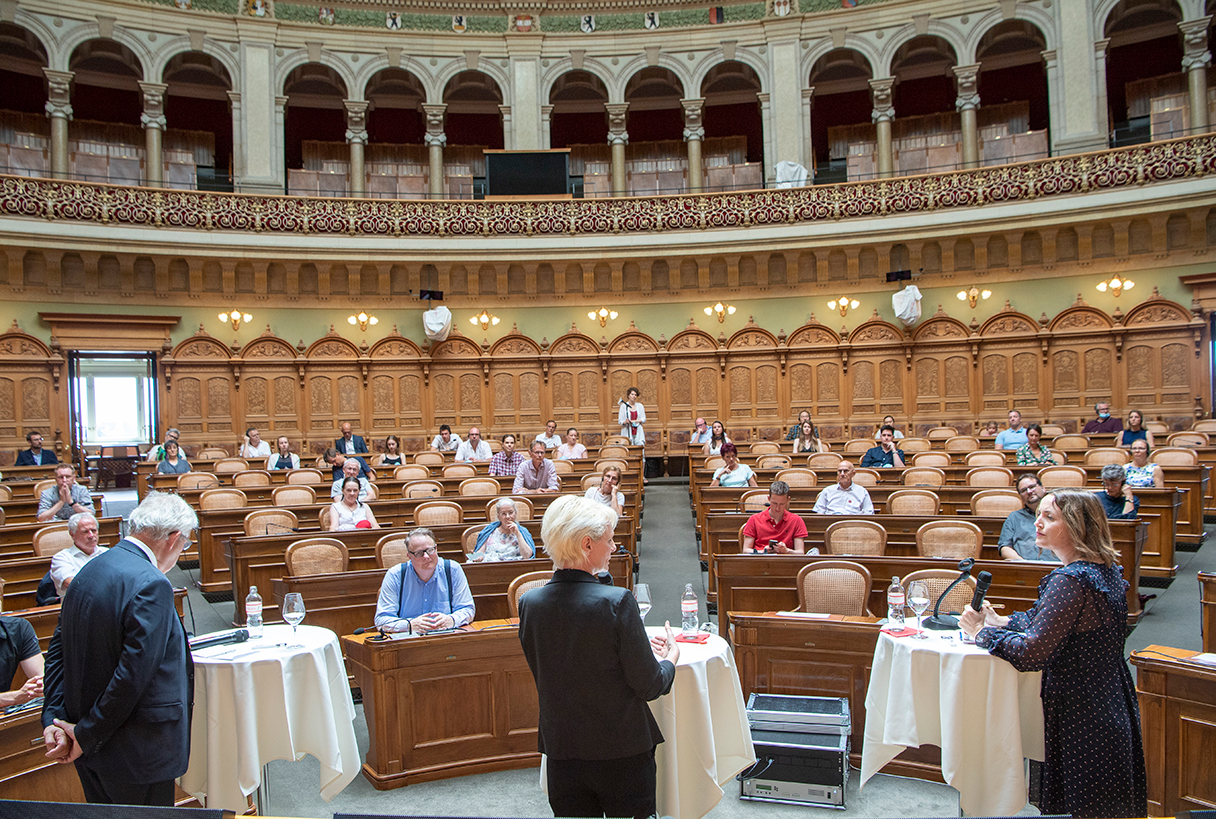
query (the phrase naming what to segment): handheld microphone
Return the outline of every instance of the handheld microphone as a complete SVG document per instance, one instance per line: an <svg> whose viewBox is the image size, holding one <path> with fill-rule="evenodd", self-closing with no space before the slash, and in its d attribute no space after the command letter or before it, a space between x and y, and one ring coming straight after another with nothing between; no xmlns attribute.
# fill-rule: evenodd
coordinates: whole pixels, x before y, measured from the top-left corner
<svg viewBox="0 0 1216 819"><path fill-rule="evenodd" d="M987 592L990 586L992 578L990 573L986 571L981 571L977 577L977 584L973 596L971 607L978 612L982 610L982 606Z"/></svg>
<svg viewBox="0 0 1216 819"><path fill-rule="evenodd" d="M234 630L199 636L188 640L191 652L216 646L247 642L250 634L246 628L239 628Z"/></svg>

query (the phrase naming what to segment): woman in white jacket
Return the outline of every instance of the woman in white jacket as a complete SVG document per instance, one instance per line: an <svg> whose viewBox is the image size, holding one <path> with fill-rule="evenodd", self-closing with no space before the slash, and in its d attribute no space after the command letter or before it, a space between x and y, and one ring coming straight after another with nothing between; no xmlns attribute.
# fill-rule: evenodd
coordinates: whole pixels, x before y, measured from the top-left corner
<svg viewBox="0 0 1216 819"><path fill-rule="evenodd" d="M643 446L645 442L645 436L643 426L646 421L645 409L642 403L636 400L640 397L640 392L637 387L630 387L627 392L626 399L619 404L618 422L621 427L621 435L629 439L633 445Z"/></svg>

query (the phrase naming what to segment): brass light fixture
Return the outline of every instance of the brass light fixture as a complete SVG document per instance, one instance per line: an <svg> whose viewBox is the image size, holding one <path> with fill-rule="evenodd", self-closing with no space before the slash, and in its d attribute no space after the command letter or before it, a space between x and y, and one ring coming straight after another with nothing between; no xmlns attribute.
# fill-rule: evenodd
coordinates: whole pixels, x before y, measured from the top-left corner
<svg viewBox="0 0 1216 819"><path fill-rule="evenodd" d="M725 305L721 301L712 306L704 308L704 312L708 317L716 314L719 322L723 323L726 315L733 315L736 311L736 307L732 305Z"/></svg>
<svg viewBox="0 0 1216 819"><path fill-rule="evenodd" d="M598 320L601 327L606 327L608 320L615 320L619 315L617 311L602 307L597 311L591 311L587 314L589 319Z"/></svg>
<svg viewBox="0 0 1216 819"><path fill-rule="evenodd" d="M828 304L829 308L835 310L838 306L841 317L847 316L848 309L856 309L859 305L859 301L846 296L842 296L838 299L829 301Z"/></svg>
<svg viewBox="0 0 1216 819"><path fill-rule="evenodd" d="M1096 285L1096 289L1101 292L1105 292L1109 289L1116 298L1124 291L1132 289L1135 285L1134 281L1114 275L1108 280L1104 280Z"/></svg>
<svg viewBox="0 0 1216 819"><path fill-rule="evenodd" d="M483 331L487 330L491 326L495 326L500 323L501 319L499 317L489 314L487 310L483 309L480 314L474 317L470 318L470 323L475 326L479 326Z"/></svg>
<svg viewBox="0 0 1216 819"><path fill-rule="evenodd" d="M957 293L957 296L960 301L968 301L971 308L975 308L979 300L986 300L991 297L992 292L986 289L981 291L974 285L968 290L962 290Z"/></svg>
<svg viewBox="0 0 1216 819"><path fill-rule="evenodd" d="M249 323L252 319L252 315L235 309L230 312L222 312L218 314L218 318L223 322L231 324L233 330L238 330L242 323Z"/></svg>
<svg viewBox="0 0 1216 819"><path fill-rule="evenodd" d="M358 326L360 330L365 332L369 327L378 324L379 319L373 315L370 315L364 311L360 311L359 314L348 316L348 323L353 326Z"/></svg>

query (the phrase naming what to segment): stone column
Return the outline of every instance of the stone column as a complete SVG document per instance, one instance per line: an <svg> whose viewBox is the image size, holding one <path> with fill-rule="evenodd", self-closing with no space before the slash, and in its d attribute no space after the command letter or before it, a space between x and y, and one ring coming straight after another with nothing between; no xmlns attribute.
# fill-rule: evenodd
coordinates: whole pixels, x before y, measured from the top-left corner
<svg viewBox="0 0 1216 819"><path fill-rule="evenodd" d="M979 155L977 113L980 102L978 91L978 80L979 64L962 66L954 66L952 70L956 76L957 88L956 108L961 114L962 160L964 168L974 168L979 166Z"/></svg>
<svg viewBox="0 0 1216 819"><path fill-rule="evenodd" d="M805 166L808 172L807 182L808 186L813 183L815 172L815 155L811 128L813 123L813 98L814 86L810 86L803 89L801 93L806 113L806 136L803 154Z"/></svg>
<svg viewBox="0 0 1216 819"><path fill-rule="evenodd" d="M366 185L364 161L364 149L368 139L366 126L369 103L365 101L344 100L347 122L345 137L349 147L349 192L352 197L363 197L366 192Z"/></svg>
<svg viewBox="0 0 1216 819"><path fill-rule="evenodd" d="M446 104L422 104L426 120L425 143L428 147L429 163L430 167L429 194L432 198L442 198L445 191L444 164L444 147L446 143L445 124Z"/></svg>
<svg viewBox="0 0 1216 819"><path fill-rule="evenodd" d="M763 170L765 182L765 187L774 187L776 180L776 166L778 162L775 135L776 125L773 119L773 110L770 93L762 92L756 95L761 111L762 142L764 158L764 165Z"/></svg>
<svg viewBox="0 0 1216 819"><path fill-rule="evenodd" d="M69 170L68 143L68 124L72 118L73 111L70 100L71 84L74 72L62 72L44 68L43 72L47 80L48 88L48 100L45 105L45 110L51 121L51 147L50 156L52 177L66 178Z"/></svg>
<svg viewBox="0 0 1216 819"><path fill-rule="evenodd" d="M241 93L233 91L227 92L232 125L234 146L242 145L242 125L243 117L241 109ZM230 172L235 191L237 180L244 177L244 164L245 152L234 150L232 156ZM218 175L228 170L216 167L214 172Z"/></svg>
<svg viewBox="0 0 1216 819"><path fill-rule="evenodd" d="M542 149L547 150L551 149L551 122L554 105L545 105L541 107L541 145Z"/></svg>
<svg viewBox="0 0 1216 819"><path fill-rule="evenodd" d="M868 81L872 90L873 111L872 109L872 121L876 124L877 138L877 155L876 159L877 173L880 178L888 178L893 175L894 167L891 124L894 118L893 95L894 77Z"/></svg>
<svg viewBox="0 0 1216 819"><path fill-rule="evenodd" d="M1048 105L1048 142L1052 147L1051 152L1055 151L1056 140L1064 134L1065 119L1061 107L1064 94L1059 85L1062 81L1062 75L1059 66L1059 61L1055 50L1045 50L1041 52L1047 83Z"/></svg>
<svg viewBox="0 0 1216 819"><path fill-rule="evenodd" d="M514 124L512 120L512 110L511 106L505 105L498 105L500 113L504 142L504 150L514 150L516 145L515 141Z"/></svg>
<svg viewBox="0 0 1216 819"><path fill-rule="evenodd" d="M1178 24L1184 36L1184 56L1181 67L1187 73L1190 105L1190 133L1195 134L1207 131L1209 126L1207 99L1207 68L1211 61L1211 55L1208 49L1208 27L1212 18L1208 16Z"/></svg>
<svg viewBox="0 0 1216 819"><path fill-rule="evenodd" d="M688 192L693 193L704 192L704 178L702 156L702 144L705 134L703 115L704 99L681 99L684 115L684 129L683 133L687 148L688 176Z"/></svg>
<svg viewBox="0 0 1216 819"><path fill-rule="evenodd" d="M617 196L623 196L627 194L627 189L625 163L625 147L628 143L628 134L625 128L628 103L605 104L609 120L609 130L608 141L611 148L611 179L612 195Z"/></svg>
<svg viewBox="0 0 1216 819"><path fill-rule="evenodd" d="M145 134L145 183L151 187L159 187L163 185L163 167L162 138L166 123L164 112L164 96L168 84L143 82L139 84L142 93L143 105L141 121Z"/></svg>

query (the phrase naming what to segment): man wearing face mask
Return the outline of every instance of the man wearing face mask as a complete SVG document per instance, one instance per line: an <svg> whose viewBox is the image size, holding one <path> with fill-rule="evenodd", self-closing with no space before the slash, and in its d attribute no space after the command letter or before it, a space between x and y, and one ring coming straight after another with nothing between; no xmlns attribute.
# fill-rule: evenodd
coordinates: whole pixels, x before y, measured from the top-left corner
<svg viewBox="0 0 1216 819"><path fill-rule="evenodd" d="M1096 433L1117 433L1123 431L1123 425L1121 419L1113 418L1110 413L1110 402L1100 401L1095 404L1096 419L1088 421L1082 430L1083 434Z"/></svg>

